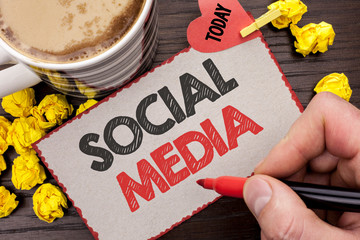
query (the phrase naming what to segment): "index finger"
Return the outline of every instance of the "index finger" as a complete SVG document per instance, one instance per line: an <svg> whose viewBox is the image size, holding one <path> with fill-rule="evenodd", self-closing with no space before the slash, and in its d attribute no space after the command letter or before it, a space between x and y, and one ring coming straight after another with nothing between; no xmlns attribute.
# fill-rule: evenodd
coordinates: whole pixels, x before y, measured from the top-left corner
<svg viewBox="0 0 360 240"><path fill-rule="evenodd" d="M360 111L352 105L334 94L324 92L316 95L309 104L303 113L290 129L287 135L272 149L268 155L256 168L254 172L269 175L280 178L288 177L304 168L310 160L322 154L326 150L333 155L345 159L350 159L354 157L359 153L360 145Z"/></svg>

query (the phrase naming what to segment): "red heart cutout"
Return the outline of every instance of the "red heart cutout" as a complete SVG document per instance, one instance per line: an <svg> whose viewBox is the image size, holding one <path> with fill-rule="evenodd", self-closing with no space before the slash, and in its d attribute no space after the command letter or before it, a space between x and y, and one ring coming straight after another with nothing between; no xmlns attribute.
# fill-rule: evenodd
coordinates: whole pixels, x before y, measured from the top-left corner
<svg viewBox="0 0 360 240"><path fill-rule="evenodd" d="M256 31L243 39L239 31L241 30L255 21L250 17L237 0L198 0L200 9L202 16L196 19L189 24L187 31L187 37L191 47L198 51L207 53L221 51L261 36L261 31Z"/></svg>

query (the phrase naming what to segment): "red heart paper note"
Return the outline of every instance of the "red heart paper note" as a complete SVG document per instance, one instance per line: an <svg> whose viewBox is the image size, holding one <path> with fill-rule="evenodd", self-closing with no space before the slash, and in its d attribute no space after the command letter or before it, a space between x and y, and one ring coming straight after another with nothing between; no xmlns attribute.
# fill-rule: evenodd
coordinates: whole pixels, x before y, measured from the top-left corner
<svg viewBox="0 0 360 240"><path fill-rule="evenodd" d="M244 38L240 34L240 30L254 22L252 18L245 11L237 0L199 0L199 5L202 15L202 16L191 22L187 30L187 37L191 47L198 51L207 53L212 52L216 52L224 50L253 39L261 35L260 31L257 31Z"/></svg>

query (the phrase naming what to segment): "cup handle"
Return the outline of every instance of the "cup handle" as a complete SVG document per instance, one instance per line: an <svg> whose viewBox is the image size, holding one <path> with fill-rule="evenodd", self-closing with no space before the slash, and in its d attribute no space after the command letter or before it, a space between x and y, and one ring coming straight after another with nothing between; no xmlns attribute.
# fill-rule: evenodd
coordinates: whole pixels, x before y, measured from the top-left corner
<svg viewBox="0 0 360 240"><path fill-rule="evenodd" d="M0 99L6 96L16 92L35 85L42 81L41 80L38 75L37 75L26 67L20 63L15 65L7 68L0 71ZM0 65L8 63L14 61L0 46Z"/></svg>
<svg viewBox="0 0 360 240"><path fill-rule="evenodd" d="M0 48L0 65L6 64L12 62L13 60L7 52L1 47Z"/></svg>
<svg viewBox="0 0 360 240"><path fill-rule="evenodd" d="M41 79L33 72L21 64L17 64L15 65L10 67L6 69L0 71L0 98L2 98L6 96L16 92L35 85L41 82Z"/></svg>

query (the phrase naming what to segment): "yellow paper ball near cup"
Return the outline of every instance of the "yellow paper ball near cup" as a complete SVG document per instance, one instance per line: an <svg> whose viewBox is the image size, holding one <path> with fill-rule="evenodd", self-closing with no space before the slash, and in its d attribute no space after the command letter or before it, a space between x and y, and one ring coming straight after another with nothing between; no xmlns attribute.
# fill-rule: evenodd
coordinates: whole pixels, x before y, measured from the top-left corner
<svg viewBox="0 0 360 240"><path fill-rule="evenodd" d="M340 73L333 73L328 75L319 81L314 90L317 93L327 91L327 92L331 92L346 100L347 101L349 101L350 97L351 97L352 91L348 82L348 79L344 73L338 74Z"/></svg>
<svg viewBox="0 0 360 240"><path fill-rule="evenodd" d="M63 123L63 120L67 119L72 113L74 109L72 105L68 103L68 102L65 95L61 94L52 94L50 95L46 95L41 101L38 106L35 106L36 110L40 115L44 115L48 121L48 122L60 125Z"/></svg>
<svg viewBox="0 0 360 240"><path fill-rule="evenodd" d="M23 90L22 90L7 96L2 99L2 106L5 111L15 117L26 117L30 115L30 111L35 103L36 103L35 96L35 92L32 88L28 88Z"/></svg>
<svg viewBox="0 0 360 240"><path fill-rule="evenodd" d="M83 112L97 103L99 101L92 99L87 100L85 103L84 103L80 105L78 109L76 111L76 115L77 115Z"/></svg>
<svg viewBox="0 0 360 240"><path fill-rule="evenodd" d="M40 127L38 122L36 118L31 116L26 118L25 117L17 118L14 121L8 131L6 140L8 144L14 146L15 150L18 154L23 154L29 152L32 148L31 144L38 140L46 134L45 130Z"/></svg>
<svg viewBox="0 0 360 240"><path fill-rule="evenodd" d="M60 188L56 186L49 183L47 183L40 186L36 191L33 196L33 209L38 218L49 223L53 222L57 218L63 217L64 213L61 207L68 208L67 199L64 194L60 189Z"/></svg>
<svg viewBox="0 0 360 240"><path fill-rule="evenodd" d="M34 106L31 110L31 115L35 118L37 119L39 127L47 131L52 128L56 126L56 122L49 122L45 117L43 112L36 106Z"/></svg>

